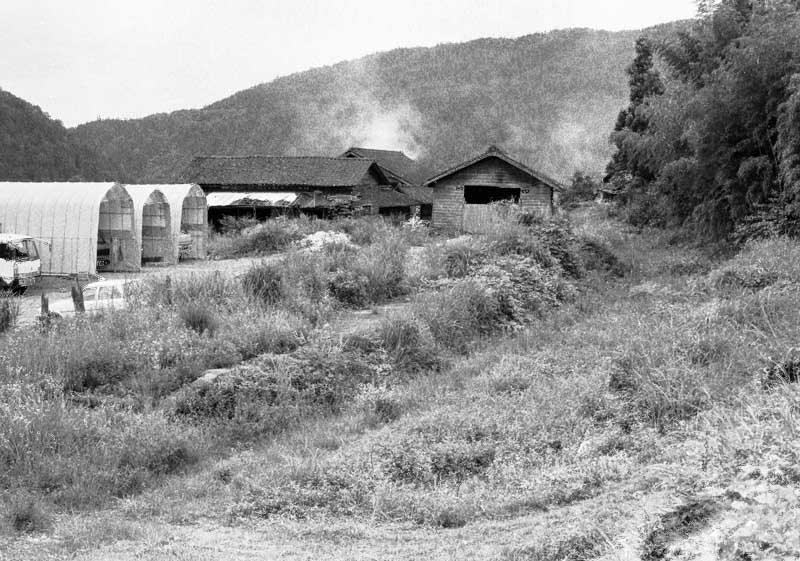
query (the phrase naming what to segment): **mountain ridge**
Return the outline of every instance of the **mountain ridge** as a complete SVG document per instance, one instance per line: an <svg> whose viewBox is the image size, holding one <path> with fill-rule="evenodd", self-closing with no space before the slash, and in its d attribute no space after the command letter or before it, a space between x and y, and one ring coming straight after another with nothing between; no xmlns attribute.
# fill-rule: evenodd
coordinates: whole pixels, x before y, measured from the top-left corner
<svg viewBox="0 0 800 561"><path fill-rule="evenodd" d="M0 181L67 181L112 179L117 173L113 164L80 141L57 120L53 119L39 107L0 88Z"/></svg>
<svg viewBox="0 0 800 561"><path fill-rule="evenodd" d="M335 155L353 145L402 150L434 170L482 151L490 144L499 145L532 166L564 180L577 170L600 171L612 152L607 140L619 110L627 103L628 88L625 68L632 58L634 41L643 31L635 30L619 32L567 29L508 38L483 38L461 43L445 43L432 47L399 48L283 76L234 93L199 109L186 109L134 119L104 119L80 125L70 130L82 141L119 166L125 181L173 181L195 155ZM644 33L661 35L676 23L645 29Z"/></svg>

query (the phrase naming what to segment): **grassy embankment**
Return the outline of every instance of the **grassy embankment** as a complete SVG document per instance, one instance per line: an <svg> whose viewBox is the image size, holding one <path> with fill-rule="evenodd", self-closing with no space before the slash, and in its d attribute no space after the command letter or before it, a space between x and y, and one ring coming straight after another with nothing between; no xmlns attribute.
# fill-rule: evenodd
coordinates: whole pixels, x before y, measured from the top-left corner
<svg viewBox="0 0 800 561"><path fill-rule="evenodd" d="M20 421L2 426L4 461L13 468L6 474L8 525L43 531L51 537L50 553L86 549L84 557L258 558L256 552L281 552L297 558L413 558L417 556L514 559L659 559L706 551L728 558L793 558L797 553L799 391L779 379L797 376L799 250L787 239L752 244L731 260L710 264L700 252L669 245L664 232L633 233L591 208L573 214L574 236L560 228L510 229L484 239L431 240L410 254L402 230L387 229L359 250L337 244L316 255L293 254L282 264L261 266L207 300L215 304L202 323L186 312L192 287L177 285L166 303L163 288L146 294L150 305L131 315L69 325L46 333L22 332L5 336L24 349L28 336L54 345L13 364L4 358L4 404ZM170 333L181 356L95 385L67 365L85 355L66 342L114 335L113 326L136 326L137 313L144 315L142 333ZM337 308L383 300L404 292L413 295L408 305L351 333L336 332ZM229 349L228 365L250 356L258 357L208 382L189 383L204 367L218 365L222 353L208 348ZM133 365L154 354L144 338L124 338ZM254 314L261 314L256 343L240 335ZM86 510L115 496L126 499L109 510ZM35 558L23 537L9 545ZM204 539L220 541L219 550L203 548ZM55 468L70 465L72 478Z"/></svg>

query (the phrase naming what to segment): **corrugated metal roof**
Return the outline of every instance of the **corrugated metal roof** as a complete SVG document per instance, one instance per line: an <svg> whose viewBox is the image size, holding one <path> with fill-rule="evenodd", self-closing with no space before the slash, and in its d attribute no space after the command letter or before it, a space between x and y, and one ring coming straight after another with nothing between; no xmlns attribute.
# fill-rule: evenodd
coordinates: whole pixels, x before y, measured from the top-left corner
<svg viewBox="0 0 800 561"><path fill-rule="evenodd" d="M208 207L243 206L258 206L287 206L293 204L298 198L298 194L294 192L213 192L206 195Z"/></svg>

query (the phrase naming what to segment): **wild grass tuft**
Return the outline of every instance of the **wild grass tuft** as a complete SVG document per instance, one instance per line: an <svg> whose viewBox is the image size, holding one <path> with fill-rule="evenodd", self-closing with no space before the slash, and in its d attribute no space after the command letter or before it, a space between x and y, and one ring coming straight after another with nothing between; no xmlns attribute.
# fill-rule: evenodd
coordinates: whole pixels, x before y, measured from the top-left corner
<svg viewBox="0 0 800 561"><path fill-rule="evenodd" d="M476 339L496 332L502 329L506 318L501 301L482 284L471 279L463 279L442 290L420 296L413 306L414 313L427 325L434 339L443 346L461 353L467 352Z"/></svg>
<svg viewBox="0 0 800 561"><path fill-rule="evenodd" d="M52 524L51 517L41 499L32 493L21 490L11 492L4 502L5 518L6 525L15 532L22 533L36 533L48 530Z"/></svg>
<svg viewBox="0 0 800 561"><path fill-rule="evenodd" d="M4 333L16 325L17 320L20 311L20 307L18 299L12 297L4 296L0 298L0 334Z"/></svg>
<svg viewBox="0 0 800 561"><path fill-rule="evenodd" d="M219 325L215 312L209 306L196 303L190 303L180 309L179 315L185 326L200 335L213 336Z"/></svg>
<svg viewBox="0 0 800 561"><path fill-rule="evenodd" d="M405 264L408 246L401 233L396 230L388 230L381 238L363 247L357 252L341 254L328 265L333 272L329 284L332 294L344 303L359 307L369 303L376 303L393 298L406 292L408 288L405 283Z"/></svg>
<svg viewBox="0 0 800 561"><path fill-rule="evenodd" d="M175 472L196 461L204 447L196 431L168 422L158 413L139 413L126 409L97 408L93 409L71 406L68 402L50 399L45 392L29 386L24 392L5 396L0 403L0 460L6 467L0 475L0 484L4 487L22 487L34 495L44 495L57 504L71 509L102 504L111 497L120 497L136 493L162 475Z"/></svg>
<svg viewBox="0 0 800 561"><path fill-rule="evenodd" d="M269 305L274 305L281 301L284 295L283 288L283 273L279 264L273 264L265 262L258 265L253 266L242 276L242 284L246 292L258 299Z"/></svg>
<svg viewBox="0 0 800 561"><path fill-rule="evenodd" d="M421 325L419 321L409 314L396 314L384 319L377 328L377 336L380 346L387 352L388 356L397 372L402 377L411 376L422 373L436 372L443 366L444 360L440 352L436 349L430 333Z"/></svg>

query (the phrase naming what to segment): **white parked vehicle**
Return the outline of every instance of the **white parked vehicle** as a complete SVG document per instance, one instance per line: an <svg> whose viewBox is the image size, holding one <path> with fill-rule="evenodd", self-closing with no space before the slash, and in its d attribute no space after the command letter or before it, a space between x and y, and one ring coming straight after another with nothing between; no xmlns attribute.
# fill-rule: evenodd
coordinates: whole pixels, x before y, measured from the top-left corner
<svg viewBox="0 0 800 561"><path fill-rule="evenodd" d="M25 291L30 286L34 285L41 275L41 263L36 239L30 236L10 233L0 233L0 289L12 290L20 293Z"/></svg>
<svg viewBox="0 0 800 561"><path fill-rule="evenodd" d="M180 259L184 259L190 256L192 251L193 241L192 235L187 233L182 232L178 237L179 257Z"/></svg>
<svg viewBox="0 0 800 561"><path fill-rule="evenodd" d="M132 281L120 280L105 280L87 284L82 290L85 313L91 314L118 309L124 309L126 305L126 289ZM72 297L49 303L49 311L51 316L60 317L68 317L76 313Z"/></svg>

